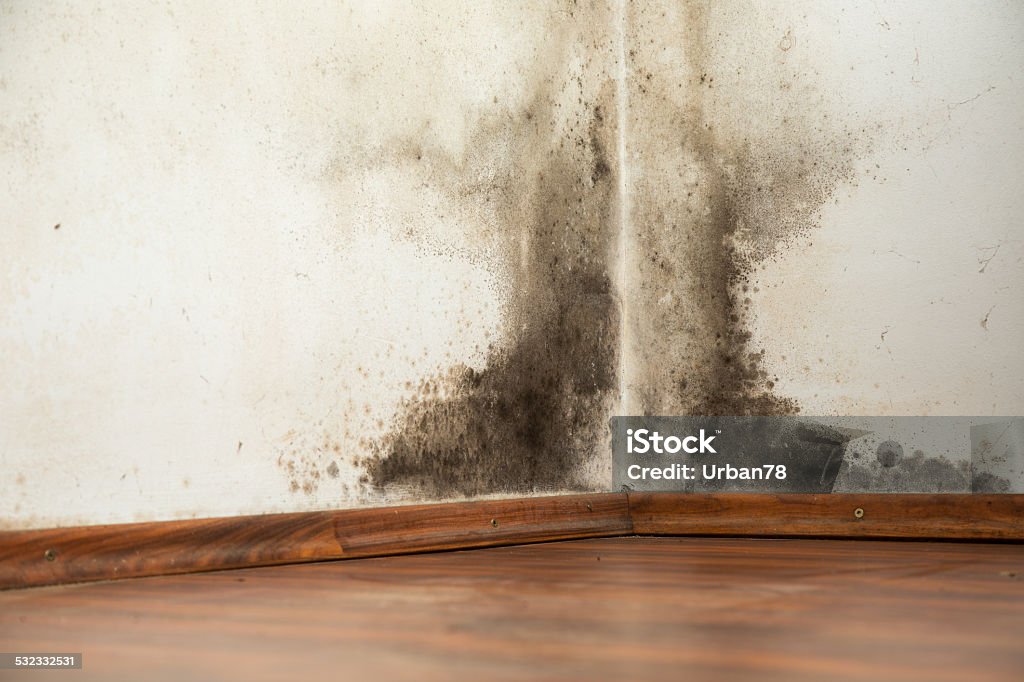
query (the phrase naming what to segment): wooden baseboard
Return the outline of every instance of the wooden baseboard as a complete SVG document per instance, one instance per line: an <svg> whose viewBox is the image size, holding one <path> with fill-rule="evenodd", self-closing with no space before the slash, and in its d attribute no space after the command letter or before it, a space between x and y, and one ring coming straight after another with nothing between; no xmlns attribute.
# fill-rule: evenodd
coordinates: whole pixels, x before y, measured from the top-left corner
<svg viewBox="0 0 1024 682"><path fill-rule="evenodd" d="M738 494L629 493L630 515L635 533L643 535L688 535L918 539L1015 541L1024 540L1024 495L952 494Z"/></svg>
<svg viewBox="0 0 1024 682"><path fill-rule="evenodd" d="M572 539L629 535L694 535L1024 541L1024 495L835 494L831 495L793 495L638 493L603 493L549 497L146 523L0 532L0 589L259 566Z"/></svg>
<svg viewBox="0 0 1024 682"><path fill-rule="evenodd" d="M19 531L0 532L0 589L257 566L570 539L621 535L630 532L627 500L623 495L610 493L348 510Z"/></svg>

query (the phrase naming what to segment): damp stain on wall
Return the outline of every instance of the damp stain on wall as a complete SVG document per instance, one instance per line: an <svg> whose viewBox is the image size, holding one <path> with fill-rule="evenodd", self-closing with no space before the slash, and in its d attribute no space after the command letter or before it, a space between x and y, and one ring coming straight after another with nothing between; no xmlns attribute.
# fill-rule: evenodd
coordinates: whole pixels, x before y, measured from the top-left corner
<svg viewBox="0 0 1024 682"><path fill-rule="evenodd" d="M854 161L870 147L870 133L862 123L843 118L829 100L822 82L793 64L767 59L756 79L721 55L749 48L743 28L746 13L734 3L719 4L690 1L635 6L629 18L630 51L629 129L637 131L629 140L637 168L631 194L629 294L632 367L628 403L635 414L774 415L798 413L800 405L775 390L776 378L765 369L762 349L751 345L752 299L759 290L758 265L790 246L804 242L817 226L821 208L842 184L854 181ZM664 58L667 47L678 59Z"/></svg>
<svg viewBox="0 0 1024 682"><path fill-rule="evenodd" d="M312 496L328 478L336 479L341 475L337 460L341 457L342 449L340 443L333 438L329 430L323 430L319 433L290 431L282 436L276 459L276 465L285 477L289 492L306 496Z"/></svg>
<svg viewBox="0 0 1024 682"><path fill-rule="evenodd" d="M459 363L420 382L402 403L386 434L368 444L371 455L362 459L364 485L434 498L595 488L602 485L594 470L606 467L607 422L617 401L620 310L615 242L619 233L615 88L609 61L607 8L597 5L580 10L571 2L569 11L600 15L599 30L580 20L551 40L559 42L546 57L562 64L560 72L545 64L530 94L513 107L495 96L494 106L474 121L466 150L457 157L417 140L395 140L390 153L426 168L420 171L458 203L487 206L493 222L469 238L489 243L500 259L505 297L502 332L488 350L482 369Z"/></svg>
<svg viewBox="0 0 1024 682"><path fill-rule="evenodd" d="M365 462L366 482L374 486L408 487L432 497L469 496L486 493L578 489L588 485L580 472L601 453L604 425L616 398L619 318L612 245L618 228L615 214L616 186L608 149L615 128L609 110L608 86L584 106L576 124L561 135L552 135L548 127L554 103L550 97L539 94L525 111L503 117L505 126L511 125L509 166L501 181L481 190L481 200L494 201L504 222L510 298L506 312L506 343L492 346L482 370L458 364L443 374L425 379L402 405L390 432L373 444L373 455ZM491 124L484 124L477 139L494 135Z"/></svg>
<svg viewBox="0 0 1024 682"><path fill-rule="evenodd" d="M0 512L20 527L285 511L563 488L607 488L607 417L616 414L781 414L833 407L845 412L1020 409L1018 330L1012 298L1020 252L1012 240L1020 208L998 182L1016 174L1020 93L1012 84L1019 11L1008 6L946 14L889 7L884 28L871 8L849 3L772 4L739 0L544 0L538 3L435 3L381 8L349 1L283 15L253 7L230 46L208 41L235 18L203 7L173 15L125 6L100 17L24 9L4 21L6 127L0 126L0 150L12 169L3 241L14 269L0 302L14 329L0 343L13 362L0 401L11 425L4 457L28 476L1 497ZM947 468L907 454L893 465L848 466L864 487ZM966 483L976 490L1017 490L1020 477L993 460ZM856 167L864 191L834 213L821 213L843 199ZM189 49L155 57L146 46L168 39ZM865 329L887 330L895 314L907 317L880 345ZM876 315L841 319L851 299ZM833 289L808 306L801 299L829 280ZM111 408L99 415L82 395L98 396ZM99 491L112 502L99 510L85 491ZM46 457L67 464L30 476ZM879 131L871 116L888 116L893 130Z"/></svg>
<svg viewBox="0 0 1024 682"><path fill-rule="evenodd" d="M835 492L922 493L962 493L971 492L972 473L969 461L954 462L942 455L929 456L919 449L910 454L891 459L879 456L876 460L846 459L837 479Z"/></svg>
<svg viewBox="0 0 1024 682"><path fill-rule="evenodd" d="M627 8L613 19L621 42L602 38L586 43L577 32L570 39L588 55L589 72L542 81L524 111L496 109L475 123L470 152L457 159L444 157L415 141L396 142L394 154L441 169L434 178L462 201L487 202L496 208L509 288L505 340L491 348L483 370L460 365L424 380L401 406L387 434L370 444L363 483L372 488L408 489L433 498L587 487L580 472L607 452L607 419L612 413L776 415L799 412L796 402L774 391L774 378L763 367L763 350L752 347L749 326L758 265L813 231L822 206L842 183L853 181L853 161L868 148L862 124L839 118L814 81L792 73L761 85L766 91L747 98L762 107L729 108L740 82L716 58L723 32L742 25L743 13L716 11L710 3L680 1ZM494 149L502 167L485 185L469 181L482 175L474 149ZM563 129L553 124L566 100L576 108L574 124ZM768 118L773 125L746 126L743 117ZM664 59L665 46L678 48L679 60ZM623 392L618 373L627 366ZM619 134L626 156L616 153Z"/></svg>
<svg viewBox="0 0 1024 682"><path fill-rule="evenodd" d="M480 495L603 488L611 467L605 451L607 422L617 402L620 308L616 238L619 232L614 64L613 5L567 1L544 17L546 40L531 47L531 61L519 65L511 92L499 89L466 108L458 131L426 110L400 133L366 141L355 153L347 149L323 166L322 180L348 201L388 217L370 222L391 240L414 246L426 259L468 262L497 280L491 292L501 303L501 323L483 336L490 342L471 356L446 351L440 365L410 354L411 346L402 339L390 339L379 360L423 371L420 380L404 381L404 393L390 416L367 401L365 419L353 420L351 409L334 411L313 425L294 428L279 439L277 464L290 494L313 499L358 480L353 496L377 502L451 498ZM391 178L401 195L393 213L375 203L389 194L362 194L363 179ZM459 330L477 324L464 307L450 323ZM345 249L345 229L332 248Z"/></svg>

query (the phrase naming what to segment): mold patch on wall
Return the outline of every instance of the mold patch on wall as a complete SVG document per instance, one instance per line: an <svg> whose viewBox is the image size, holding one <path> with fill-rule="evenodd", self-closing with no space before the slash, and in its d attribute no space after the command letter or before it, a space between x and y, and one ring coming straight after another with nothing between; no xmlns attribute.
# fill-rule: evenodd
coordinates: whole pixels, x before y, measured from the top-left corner
<svg viewBox="0 0 1024 682"><path fill-rule="evenodd" d="M628 130L631 215L629 226L629 366L637 368L627 381L627 414L775 415L797 413L797 403L773 390L775 379L762 368L763 350L750 343L751 296L758 291L757 264L813 233L821 208L842 184L852 182L854 161L868 148L871 132L866 125L844 118L828 98L828 85L794 54L792 31L777 42L748 27L753 12L746 4L674 1L632 7L628 22L629 72ZM750 60L743 51L764 49L764 59Z"/></svg>
<svg viewBox="0 0 1024 682"><path fill-rule="evenodd" d="M978 493L1024 493L1024 418L994 420L990 423L981 424L971 429L971 491Z"/></svg>
<svg viewBox="0 0 1024 682"><path fill-rule="evenodd" d="M388 433L371 444L373 454L363 462L366 485L407 491L432 498L595 488L605 486L607 421L618 399L619 308L615 244L618 236L615 84L609 66L611 47L604 33L610 25L606 11L590 6L573 29L551 38L562 42L553 75L538 81L524 109L510 110L499 101L475 123L465 155L455 159L414 142L396 142L394 153L437 169L427 174L458 201L490 206L496 226L476 238L498 244L508 294L501 337L488 349L486 366L479 370L460 364L422 381L401 405ZM586 25L603 27L593 36Z"/></svg>
<svg viewBox="0 0 1024 682"><path fill-rule="evenodd" d="M887 458L880 456L876 458L849 459L845 461L836 481L835 492L920 493L962 493L971 492L971 470L969 461L954 462L942 455L928 456L923 450L916 450L906 455L901 453L898 457Z"/></svg>
<svg viewBox="0 0 1024 682"><path fill-rule="evenodd" d="M908 4L853 3L665 0L384 3L321 1L280 12L276 5L183 1L174 13L149 3L126 3L99 14L78 6L55 14L40 3L11 4L0 26L0 251L10 255L0 286L0 354L9 359L0 396L4 430L0 461L15 474L0 492L0 526L30 527L298 511L460 497L608 487L607 418L614 414L1019 414L1024 401L1021 192L1007 191L1008 179L1024 177L1019 68L1024 7L1006 3L951 4L939 12ZM906 490L947 485L1018 493L1024 476L996 437L970 468L928 446L847 461L836 487Z"/></svg>

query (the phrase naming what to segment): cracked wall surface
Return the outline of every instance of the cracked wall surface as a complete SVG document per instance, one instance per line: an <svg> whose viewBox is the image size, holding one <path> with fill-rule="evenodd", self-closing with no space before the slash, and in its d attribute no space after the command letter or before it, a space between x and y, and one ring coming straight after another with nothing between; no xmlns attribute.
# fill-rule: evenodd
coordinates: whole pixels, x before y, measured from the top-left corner
<svg viewBox="0 0 1024 682"><path fill-rule="evenodd" d="M5 265L0 283L0 465L0 524L17 528L317 509L606 488L611 484L607 419L616 414L998 415L1024 411L1024 301L1023 91L1015 79L1024 61L1024 11L1015 4L751 2L547 2L319 3L53 5L0 2L0 247ZM850 465L841 478L854 487L901 489L885 476Z"/></svg>

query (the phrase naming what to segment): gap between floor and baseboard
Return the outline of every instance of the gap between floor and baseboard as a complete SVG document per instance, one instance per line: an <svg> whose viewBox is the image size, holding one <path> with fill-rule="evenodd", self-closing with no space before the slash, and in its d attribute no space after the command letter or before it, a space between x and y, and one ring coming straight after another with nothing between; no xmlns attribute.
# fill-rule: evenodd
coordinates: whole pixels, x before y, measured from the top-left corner
<svg viewBox="0 0 1024 682"><path fill-rule="evenodd" d="M0 532L0 589L271 565L626 535L791 537L1024 542L1024 495L894 494L766 495L762 494L596 493L364 509L310 512Z"/></svg>

